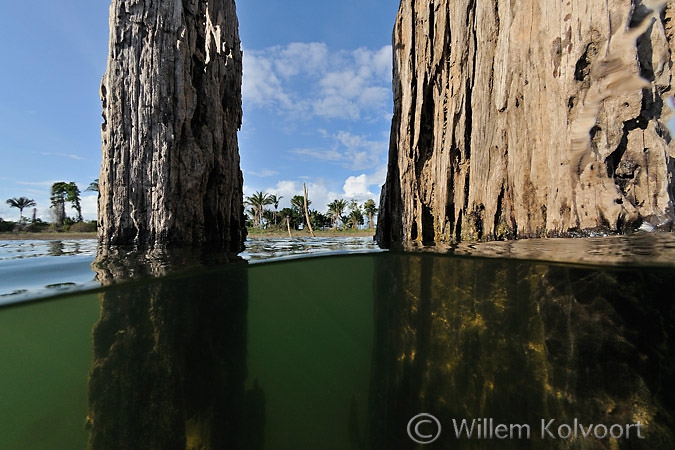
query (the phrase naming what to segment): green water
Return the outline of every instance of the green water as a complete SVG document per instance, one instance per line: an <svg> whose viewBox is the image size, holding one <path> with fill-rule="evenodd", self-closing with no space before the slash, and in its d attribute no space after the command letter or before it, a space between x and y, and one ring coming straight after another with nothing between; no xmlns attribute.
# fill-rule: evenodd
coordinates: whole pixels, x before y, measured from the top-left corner
<svg viewBox="0 0 675 450"><path fill-rule="evenodd" d="M222 277L237 284L247 280L248 299L239 295L229 300L247 305L248 311L244 328L248 328L247 350L236 363L249 373L244 389L258 385L264 392L266 411L264 434L269 448L285 449L312 448L340 449L349 447L348 425L352 403L358 404L361 429L365 426L373 332L372 299L373 260L367 255L260 264L241 270L210 271L206 274L196 273L188 277L171 278L111 288L102 293L60 298L0 310L0 433L3 449L86 449L89 432L84 428L88 411L88 376L92 366L92 331L101 313L99 297L107 301L145 304L155 301L153 294L160 292L167 302L185 302L197 309L211 307L204 290L213 289L212 296L218 301L229 301L220 294L229 289L228 280L213 286L213 280ZM132 307L116 309L139 329L142 315L149 309ZM154 330L159 334L175 333L183 337L187 332L174 323L165 323L166 330ZM116 360L112 371L127 371L126 363ZM224 328L233 317L223 317L221 321ZM117 323L113 336L126 325ZM136 405L144 411L149 404ZM143 358L130 353L128 358ZM139 348L145 339L139 337Z"/></svg>
<svg viewBox="0 0 675 450"><path fill-rule="evenodd" d="M266 415L265 438L274 445L265 448L286 449L350 449L348 424L352 401L356 404L362 430L367 411L374 326L372 292L374 259L367 256L329 258L255 266L249 270L248 370L251 378L257 378L266 395Z"/></svg>
<svg viewBox="0 0 675 450"><path fill-rule="evenodd" d="M0 308L0 449L235 449L302 450L555 448L612 449L674 449L675 397L671 388L675 378L675 269L668 267L587 267L503 259L465 258L431 254L393 252L298 259L271 263L227 265L109 287L95 293ZM647 439L541 439L538 427L542 418L564 423L626 424L641 421ZM532 437L526 440L455 437L452 420L477 419L532 425ZM436 416L444 430L430 445L415 445L408 433L409 420L421 412ZM428 422L418 429L423 437L435 433Z"/></svg>
<svg viewBox="0 0 675 450"><path fill-rule="evenodd" d="M86 448L88 433L83 429L87 412L87 379L92 359L91 330L100 313L96 294L88 294L20 307L13 307L0 310L0 448L33 450Z"/></svg>

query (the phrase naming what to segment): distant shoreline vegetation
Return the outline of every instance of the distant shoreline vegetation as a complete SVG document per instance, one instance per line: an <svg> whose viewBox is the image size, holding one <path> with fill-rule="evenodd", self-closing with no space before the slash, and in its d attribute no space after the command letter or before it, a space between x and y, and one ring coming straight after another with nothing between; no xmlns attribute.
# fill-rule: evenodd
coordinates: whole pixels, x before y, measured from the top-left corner
<svg viewBox="0 0 675 450"><path fill-rule="evenodd" d="M293 196L290 201L291 206L279 210L279 202L284 197L259 191L245 198L244 205L250 207L245 211L246 219L246 226L250 234L256 234L258 230L278 232L289 234L309 228L309 235L313 231L329 231L341 233L346 231L369 230L372 234L375 227L375 217L378 212L375 201L371 198L360 204L355 200L336 199L326 205L329 210L325 213L309 208L312 203L306 194ZM273 209L267 207L273 205Z"/></svg>
<svg viewBox="0 0 675 450"><path fill-rule="evenodd" d="M39 219L32 221L22 222L6 221L0 218L0 237L8 235L18 235L30 237L36 235L50 233L50 234L85 233L91 233L95 234L97 231L97 221L67 222L61 225L50 222L46 222Z"/></svg>
<svg viewBox="0 0 675 450"><path fill-rule="evenodd" d="M8 205L19 210L19 221L7 221L0 217L0 233L7 232L25 232L32 233L48 231L56 232L60 231L69 232L97 232L97 221L84 221L82 214L81 198L80 197L81 191L75 182L56 182L51 186L50 197L51 204L49 211L52 221L48 222L37 217L37 204L35 200L27 197L16 197L5 200ZM95 179L84 191L99 192L98 179ZM70 203L71 207L76 213L75 217L69 217L66 212L66 203ZM32 218L23 216L24 209L32 208Z"/></svg>
<svg viewBox="0 0 675 450"><path fill-rule="evenodd" d="M72 227L55 231L50 228L51 224L43 222L47 227L38 230L28 231L14 231L13 227L8 230L3 228L3 225L9 223L8 222L0 222L0 240L53 240L76 239L97 239L96 226L95 222L87 222L86 225L90 225L90 229L82 229L79 227ZM349 229L347 230L315 230L314 232L316 237L368 237L374 236L374 229ZM253 239L278 238L284 238L288 239L288 233L284 230L265 230L248 228L248 238ZM296 230L291 237L299 239L311 238L308 230Z"/></svg>
<svg viewBox="0 0 675 450"><path fill-rule="evenodd" d="M365 237L374 236L376 230L372 229L344 229L340 230L328 229L315 229L314 233L316 237ZM261 238L288 238L288 232L284 229L259 229L247 227L248 235L247 237L252 239ZM292 230L292 238L311 238L308 228L304 230Z"/></svg>

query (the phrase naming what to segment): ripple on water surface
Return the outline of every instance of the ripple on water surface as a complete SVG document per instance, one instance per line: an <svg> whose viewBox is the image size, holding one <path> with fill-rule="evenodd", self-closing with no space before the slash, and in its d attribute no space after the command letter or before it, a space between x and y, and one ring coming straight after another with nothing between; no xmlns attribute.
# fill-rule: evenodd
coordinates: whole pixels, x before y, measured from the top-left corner
<svg viewBox="0 0 675 450"><path fill-rule="evenodd" d="M427 246L408 244L402 248L407 251L428 251L459 256L468 256L541 261L582 265L645 267L675 267L675 235L671 233L638 233L634 235L571 239L529 239L516 241ZM96 288L100 286L91 267L97 252L97 241L93 239L74 240L48 240L0 241L0 305L7 304L80 290ZM371 237L321 237L317 238L247 238L245 251L239 256L252 263L311 256L381 251Z"/></svg>
<svg viewBox="0 0 675 450"><path fill-rule="evenodd" d="M48 240L0 241L0 305L8 304L80 290L98 287L91 264L96 254L97 242L94 238L84 240Z"/></svg>

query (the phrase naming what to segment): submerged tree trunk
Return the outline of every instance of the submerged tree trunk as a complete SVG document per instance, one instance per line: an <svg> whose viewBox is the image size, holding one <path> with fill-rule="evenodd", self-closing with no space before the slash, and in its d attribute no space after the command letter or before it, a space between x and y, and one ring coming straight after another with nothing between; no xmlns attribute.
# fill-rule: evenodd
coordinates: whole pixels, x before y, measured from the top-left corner
<svg viewBox="0 0 675 450"><path fill-rule="evenodd" d="M189 249L178 249L180 253L143 252L141 259L124 252L110 255L95 268L99 281L107 286L126 281L131 273L145 281L120 288L103 290L99 295L101 311L93 330L93 358L89 379L89 404L86 427L89 431L89 450L151 449L172 450L258 450L262 448L250 444L250 436L261 434L264 427L264 404L250 401L252 392L245 391L247 335L248 275L246 264L215 265L208 269L191 263L203 261L204 253L191 253ZM161 276L192 266L191 276Z"/></svg>
<svg viewBox="0 0 675 450"><path fill-rule="evenodd" d="M241 98L242 58L234 0L162 0L151 2L113 0L110 9L110 38L108 64L101 86L103 109L102 139L103 159L100 177L99 220L99 239L102 244L176 245L214 243L233 251L241 251L246 232L243 211L242 175L239 165L237 133L242 119Z"/></svg>
<svg viewBox="0 0 675 450"><path fill-rule="evenodd" d="M559 265L500 258L451 258L426 252L410 254L391 252L374 259L374 326L368 432L372 449L403 450L428 448L441 449L573 449L595 450L616 449L675 449L675 395L669 385L675 375L672 316L675 312L675 279L670 268L653 268L642 271ZM597 424L642 424L642 439L633 434L617 439L578 438L553 440L543 435L541 421L555 419L555 428L564 423ZM531 424L532 436L518 433L498 443L454 434L454 419L459 423L466 418L492 418L504 418L511 424ZM418 412L427 412L440 419L443 431L425 423L417 430L410 426ZM415 433L424 439L440 437L432 446L412 445L410 438ZM593 245L581 245L581 250L592 251ZM635 239L622 242L635 245Z"/></svg>
<svg viewBox="0 0 675 450"><path fill-rule="evenodd" d="M666 124L671 114L663 102L670 96L674 43L671 21L675 8L671 2L661 11L662 2L642 0L609 0L601 2L541 0L475 2L470 0L402 0L394 31L394 109L387 180L382 191L377 237L383 246L399 241L423 241L427 242L500 239L541 236L568 236L596 231L623 232L642 225L668 226L672 220L673 178L675 147Z"/></svg>

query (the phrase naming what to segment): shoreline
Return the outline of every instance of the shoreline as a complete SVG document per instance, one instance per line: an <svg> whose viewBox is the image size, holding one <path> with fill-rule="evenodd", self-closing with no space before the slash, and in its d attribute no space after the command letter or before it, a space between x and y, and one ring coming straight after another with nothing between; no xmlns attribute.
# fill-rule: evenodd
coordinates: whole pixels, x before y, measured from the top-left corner
<svg viewBox="0 0 675 450"><path fill-rule="evenodd" d="M347 231L327 230L314 230L315 237L375 237L375 229L366 229L364 230L351 230ZM247 238L251 239L262 238L289 238L287 230L256 230L248 229L248 233ZM310 239L312 238L309 232L305 230L296 230L292 232L292 238L297 238Z"/></svg>
<svg viewBox="0 0 675 450"><path fill-rule="evenodd" d="M0 241L5 240L74 240L97 239L97 232L66 232L44 231L42 232L0 232ZM375 229L369 230L344 231L328 230L315 231L315 237L374 237ZM247 238L252 240L270 238L288 238L288 231L256 230L249 230ZM312 239L310 235L306 230L297 230L292 232L292 238Z"/></svg>
<svg viewBox="0 0 675 450"><path fill-rule="evenodd" d="M63 232L46 231L42 232L0 232L0 241L5 240L74 240L97 239L97 232Z"/></svg>

